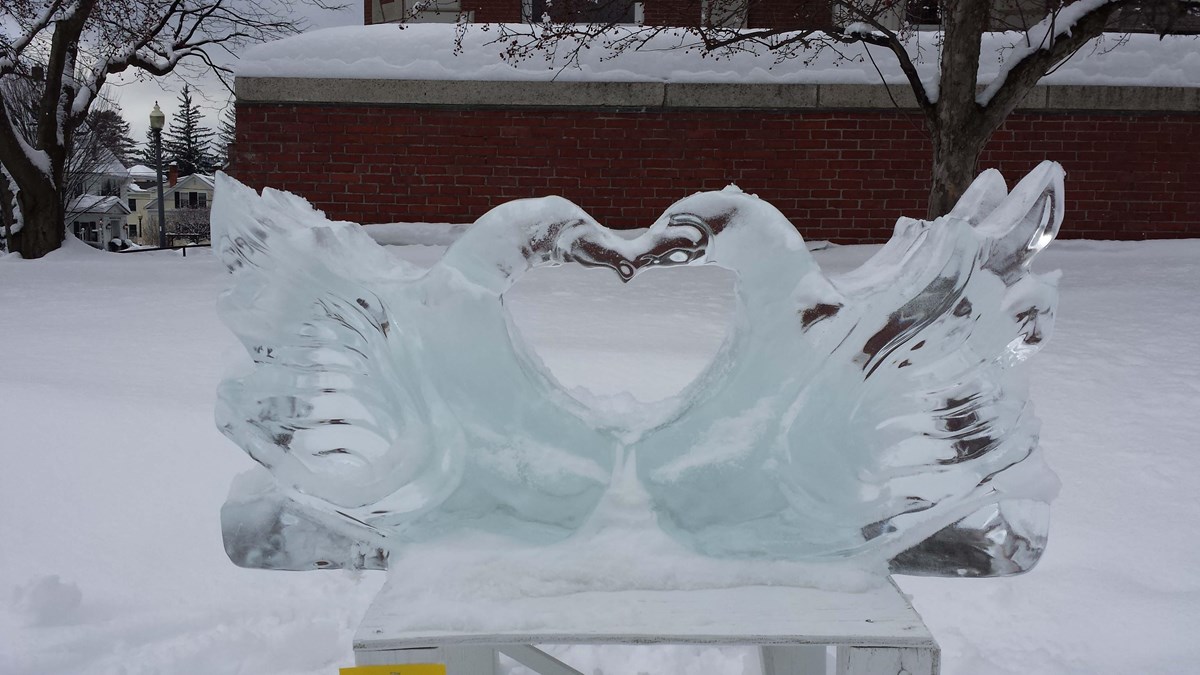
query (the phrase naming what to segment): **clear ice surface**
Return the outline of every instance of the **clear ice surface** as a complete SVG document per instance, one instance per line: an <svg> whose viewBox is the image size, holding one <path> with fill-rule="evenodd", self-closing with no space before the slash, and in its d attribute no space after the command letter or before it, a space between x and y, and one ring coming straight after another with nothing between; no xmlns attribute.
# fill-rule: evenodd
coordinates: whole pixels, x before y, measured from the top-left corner
<svg viewBox="0 0 1200 675"><path fill-rule="evenodd" d="M927 575L990 576L1023 572L1035 565L1045 545L1049 504L1058 481L1043 462L1024 370L1051 331L1056 299L1055 276L1031 273L1030 261L1055 235L1063 217L1062 168L1045 161L1009 192L994 169L981 174L951 213L932 222L901 218L890 241L861 268L832 279L821 272L795 228L770 203L732 188L679 200L637 239L617 237L569 201L555 197L506 202L484 215L426 272L391 257L356 224L329 221L300 197L267 188L261 195L221 174L213 207L214 248L233 276L218 310L255 362L249 371L220 385L216 417L219 428L262 466L236 479L222 514L226 551L240 565L273 569L386 568L389 555L418 544L481 531L532 549L588 535L618 482L636 481L646 521L686 549L711 558L793 561ZM730 335L709 367L650 421L622 423L567 394L519 339L501 297L532 267L569 263L608 268L626 281L647 267L713 264L737 276L735 315Z"/></svg>

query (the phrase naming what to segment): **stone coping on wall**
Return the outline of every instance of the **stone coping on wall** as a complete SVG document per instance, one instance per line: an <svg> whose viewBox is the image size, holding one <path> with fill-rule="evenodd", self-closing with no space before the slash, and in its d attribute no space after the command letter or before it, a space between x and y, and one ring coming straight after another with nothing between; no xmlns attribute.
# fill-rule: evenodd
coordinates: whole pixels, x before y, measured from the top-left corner
<svg viewBox="0 0 1200 675"><path fill-rule="evenodd" d="M358 104L417 106L661 109L873 109L916 108L915 99L906 85L859 84L753 84L630 82L544 82L237 77L235 87L238 101L244 103ZM1036 86L1018 109L1031 110L1163 112L1200 113L1200 88L1073 85Z"/></svg>

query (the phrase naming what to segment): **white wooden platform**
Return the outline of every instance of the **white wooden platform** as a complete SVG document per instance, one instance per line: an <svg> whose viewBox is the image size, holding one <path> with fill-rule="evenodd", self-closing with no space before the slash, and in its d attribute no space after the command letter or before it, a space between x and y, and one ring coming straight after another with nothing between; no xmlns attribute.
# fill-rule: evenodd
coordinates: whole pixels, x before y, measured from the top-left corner
<svg viewBox="0 0 1200 675"><path fill-rule="evenodd" d="M553 644L639 645L662 644L744 645L759 647L764 675L825 675L827 646L836 647L836 672L840 675L870 675L879 674L939 675L940 655L936 642L904 595L891 583L865 593L844 593L805 588L757 586L727 589L679 591L623 591L508 600L494 606L453 603L444 611L420 612L425 602L415 604L384 589L368 611L354 638L356 665L383 665L413 663L445 663L448 675L494 675L499 652L544 675L580 675L533 646Z"/></svg>

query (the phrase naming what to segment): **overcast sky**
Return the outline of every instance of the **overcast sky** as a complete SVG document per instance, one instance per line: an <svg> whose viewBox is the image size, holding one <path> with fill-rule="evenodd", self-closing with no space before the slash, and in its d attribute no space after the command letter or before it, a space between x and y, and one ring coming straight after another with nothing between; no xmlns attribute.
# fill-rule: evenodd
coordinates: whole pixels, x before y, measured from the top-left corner
<svg viewBox="0 0 1200 675"><path fill-rule="evenodd" d="M141 81L128 73L120 80L109 80L116 85L106 88L105 93L119 104L126 120L130 123L132 139L140 145L144 142L149 124L149 115L156 100L168 118L168 125L178 109L178 92L186 82L193 91L193 102L199 105L204 115L204 125L216 132L221 111L231 103L231 95L219 81L211 75L201 78L189 73L181 72L161 78L147 78ZM307 21L307 30L337 26L362 24L362 0L344 0L349 5L343 10L324 10L298 3L296 16Z"/></svg>

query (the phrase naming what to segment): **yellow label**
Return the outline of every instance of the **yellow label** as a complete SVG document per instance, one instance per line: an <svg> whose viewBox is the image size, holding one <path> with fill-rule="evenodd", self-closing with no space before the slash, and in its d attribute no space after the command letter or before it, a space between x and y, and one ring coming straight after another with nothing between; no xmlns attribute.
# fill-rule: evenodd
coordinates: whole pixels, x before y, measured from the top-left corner
<svg viewBox="0 0 1200 675"><path fill-rule="evenodd" d="M446 666L442 664L398 664L396 665L377 665L340 668L340 675L446 675Z"/></svg>

